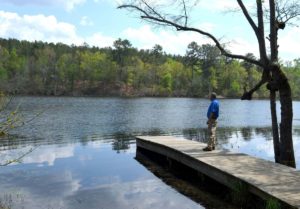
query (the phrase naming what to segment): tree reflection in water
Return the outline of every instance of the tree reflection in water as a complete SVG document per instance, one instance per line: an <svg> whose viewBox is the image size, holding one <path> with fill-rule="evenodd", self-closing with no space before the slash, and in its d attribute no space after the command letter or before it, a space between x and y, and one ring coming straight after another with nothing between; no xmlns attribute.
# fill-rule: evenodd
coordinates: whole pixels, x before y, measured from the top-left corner
<svg viewBox="0 0 300 209"><path fill-rule="evenodd" d="M91 141L102 141L111 143L112 149L118 153L130 149L131 145L135 145L135 136L148 135L152 136L165 135L170 135L182 137L187 139L206 143L208 138L207 129L205 128L199 128L197 129L185 129L181 131L175 130L166 132L159 129L154 129L147 132L137 133L126 133L120 132L109 135L94 135L70 138L64 137L58 137L55 139L36 139L28 138L16 135L13 135L8 138L0 140L0 151L4 151L17 150L25 147L29 147L31 148L43 145L72 144L79 143L83 146L87 145ZM217 129L218 150L223 148L248 154L272 160L272 155L273 151L271 146L269 146L272 142L272 134L271 127L259 127L227 128L221 127ZM296 127L293 131L294 137L294 141L298 141L300 134L300 129Z"/></svg>

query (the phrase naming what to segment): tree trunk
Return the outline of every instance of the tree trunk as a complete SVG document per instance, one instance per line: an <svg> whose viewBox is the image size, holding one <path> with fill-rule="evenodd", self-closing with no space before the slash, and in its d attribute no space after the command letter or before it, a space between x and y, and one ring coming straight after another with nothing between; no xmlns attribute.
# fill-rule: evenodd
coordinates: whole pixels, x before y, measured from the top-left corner
<svg viewBox="0 0 300 209"><path fill-rule="evenodd" d="M275 162L277 163L281 163L280 156L280 143L279 138L278 123L276 111L276 91L272 90L270 90L270 105L271 109L272 127L273 138L274 152Z"/></svg>
<svg viewBox="0 0 300 209"><path fill-rule="evenodd" d="M280 134L279 145L280 143L279 157L280 163L292 167L296 167L293 147L292 132L293 109L292 104L292 100L291 89L288 80L278 64L270 68L272 74L273 84L275 84L275 89L279 89L279 93L281 108L281 113ZM269 36L271 52L271 63L278 62L278 23L276 19L276 4L275 0L269 0L270 12L270 36ZM272 122L273 134L278 134L275 129L279 130L278 129L277 121L272 117ZM275 145L278 141L278 137L276 140L274 136L274 153L278 152L277 148ZM274 111L276 115L276 108L272 110L272 107L271 109L273 117ZM274 89L269 89L271 90L271 95ZM278 156L275 155L275 161Z"/></svg>
<svg viewBox="0 0 300 209"><path fill-rule="evenodd" d="M280 83L279 87L279 91L281 107L281 113L280 134L280 145L281 143L280 152L280 158L281 164L283 164L292 167L296 168L294 153L292 135L292 131L293 109L292 104L291 89L287 79L286 79L284 75L284 81Z"/></svg>

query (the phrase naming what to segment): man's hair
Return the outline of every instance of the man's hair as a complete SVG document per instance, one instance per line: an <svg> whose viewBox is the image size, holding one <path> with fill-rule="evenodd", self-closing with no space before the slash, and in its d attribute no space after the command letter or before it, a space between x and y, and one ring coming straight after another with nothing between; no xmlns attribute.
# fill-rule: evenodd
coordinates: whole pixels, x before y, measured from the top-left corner
<svg viewBox="0 0 300 209"><path fill-rule="evenodd" d="M216 99L217 98L217 94L214 92L211 93L211 98Z"/></svg>

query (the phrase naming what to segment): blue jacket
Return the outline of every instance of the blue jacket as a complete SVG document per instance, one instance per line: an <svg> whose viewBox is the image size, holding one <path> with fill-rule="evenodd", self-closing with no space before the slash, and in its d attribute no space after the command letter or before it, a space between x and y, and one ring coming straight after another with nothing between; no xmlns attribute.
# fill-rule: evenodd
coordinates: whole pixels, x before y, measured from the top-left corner
<svg viewBox="0 0 300 209"><path fill-rule="evenodd" d="M213 113L214 113L215 118L216 116L215 120L216 119L219 117L219 103L217 99L213 99L215 100L211 101L211 103L208 109L207 114L207 118L209 118L212 112Z"/></svg>

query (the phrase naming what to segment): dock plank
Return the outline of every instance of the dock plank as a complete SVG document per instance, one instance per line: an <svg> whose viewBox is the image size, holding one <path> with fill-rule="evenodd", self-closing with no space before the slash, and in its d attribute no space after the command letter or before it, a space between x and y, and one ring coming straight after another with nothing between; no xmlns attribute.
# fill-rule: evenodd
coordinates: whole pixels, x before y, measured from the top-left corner
<svg viewBox="0 0 300 209"><path fill-rule="evenodd" d="M207 175L226 186L233 187L232 182L238 180L248 184L250 192L254 193L262 198L267 199L271 197L276 198L294 208L300 208L300 172L295 169L269 161L243 154L230 152L226 150L216 150L209 152L202 151L206 144L190 140L185 140L170 136L140 136L135 139L137 139L137 146L166 156L182 163L198 171Z"/></svg>

